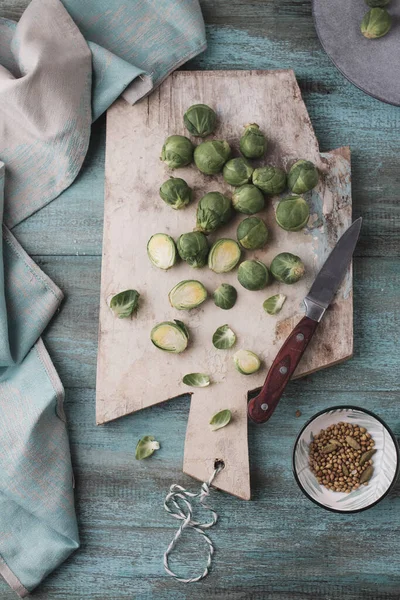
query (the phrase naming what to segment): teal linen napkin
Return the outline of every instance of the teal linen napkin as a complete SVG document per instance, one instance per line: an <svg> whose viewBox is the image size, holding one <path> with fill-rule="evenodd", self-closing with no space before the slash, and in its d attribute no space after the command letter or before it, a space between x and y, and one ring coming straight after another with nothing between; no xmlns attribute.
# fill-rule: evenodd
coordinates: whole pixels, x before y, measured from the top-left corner
<svg viewBox="0 0 400 600"><path fill-rule="evenodd" d="M62 293L26 254L9 229L51 201L73 183L82 165L88 147L91 123L122 93L131 104L147 94L175 68L205 48L204 25L197 0L62 0L32 0L18 24L0 18L0 175L0 220L3 224L3 242L0 246L0 574L21 597L27 595L79 545L73 494L73 478L63 406L63 388L40 337L62 300Z"/></svg>

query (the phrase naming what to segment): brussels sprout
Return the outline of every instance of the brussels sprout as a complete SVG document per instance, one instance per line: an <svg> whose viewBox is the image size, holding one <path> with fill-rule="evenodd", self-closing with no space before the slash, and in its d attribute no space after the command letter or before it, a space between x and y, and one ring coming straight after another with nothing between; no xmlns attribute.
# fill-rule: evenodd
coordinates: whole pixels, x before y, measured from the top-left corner
<svg viewBox="0 0 400 600"><path fill-rule="evenodd" d="M238 271L238 279L240 284L248 290L255 291L263 289L269 282L269 271L265 264L257 260L247 260L240 264Z"/></svg>
<svg viewBox="0 0 400 600"><path fill-rule="evenodd" d="M253 374L259 370L261 365L261 362L258 356L254 353L248 350L240 350L236 352L233 358L236 369L242 374L247 375Z"/></svg>
<svg viewBox="0 0 400 600"><path fill-rule="evenodd" d="M222 309L227 310L231 309L235 305L237 298L237 292L235 288L229 284L223 283L216 289L213 295L214 302L216 306Z"/></svg>
<svg viewBox="0 0 400 600"><path fill-rule="evenodd" d="M266 245L268 238L268 230L263 220L257 217L248 217L239 224L237 231L237 238L241 246L246 249L251 250L260 249Z"/></svg>
<svg viewBox="0 0 400 600"><path fill-rule="evenodd" d="M236 266L240 259L241 255L241 251L239 246L236 241L228 238L223 238L214 243L210 251L208 259L208 265L210 269L216 273L224 273L232 270Z"/></svg>
<svg viewBox="0 0 400 600"><path fill-rule="evenodd" d="M194 104L184 113L184 123L189 132L194 136L201 137L205 137L214 131L216 124L217 116L213 109L204 104Z"/></svg>
<svg viewBox="0 0 400 600"><path fill-rule="evenodd" d="M206 141L197 146L194 152L194 160L197 167L202 173L210 175L219 173L228 159L231 151L228 142L221 140L213 140L211 141Z"/></svg>
<svg viewBox="0 0 400 600"><path fill-rule="evenodd" d="M163 270L167 270L175 264L177 259L177 255L175 243L171 236L161 233L153 235L148 242L147 249L148 256L153 265Z"/></svg>
<svg viewBox="0 0 400 600"><path fill-rule="evenodd" d="M303 276L305 272L305 268L303 263L299 257L288 252L284 252L277 255L273 260L270 266L271 274L279 281L288 284L293 284L300 280Z"/></svg>
<svg viewBox="0 0 400 600"><path fill-rule="evenodd" d="M278 314L282 308L285 301L287 297L283 294L278 294L268 298L268 299L264 301L263 306L264 309L268 314L273 315Z"/></svg>
<svg viewBox="0 0 400 600"><path fill-rule="evenodd" d="M224 349L229 349L235 345L236 341L236 336L232 329L227 325L223 325L216 330L213 336L212 340L214 347L221 350Z"/></svg>
<svg viewBox="0 0 400 600"><path fill-rule="evenodd" d="M308 203L300 196L291 196L280 201L276 210L276 221L281 228L288 231L298 231L307 225L310 213Z"/></svg>
<svg viewBox="0 0 400 600"><path fill-rule="evenodd" d="M169 299L171 306L179 310L189 310L197 307L207 299L207 291L201 282L194 280L184 280L177 284L169 293Z"/></svg>
<svg viewBox="0 0 400 600"><path fill-rule="evenodd" d="M372 8L377 7L383 7L387 6L390 2L392 0L365 0L366 4Z"/></svg>
<svg viewBox="0 0 400 600"><path fill-rule="evenodd" d="M232 203L235 210L240 213L252 215L264 209L265 205L264 197L261 191L254 184L246 184L235 189L232 198Z"/></svg>
<svg viewBox="0 0 400 600"><path fill-rule="evenodd" d="M154 452L160 448L160 444L155 439L153 436L146 436L138 441L135 452L135 457L137 460L141 460L151 456Z"/></svg>
<svg viewBox="0 0 400 600"><path fill-rule="evenodd" d="M115 316L121 319L130 317L137 309L140 295L136 290L127 290L119 293L113 296L110 301L110 307L113 312Z"/></svg>
<svg viewBox="0 0 400 600"><path fill-rule="evenodd" d="M288 185L292 192L296 194L302 194L312 189L317 185L319 178L318 171L312 162L305 160L298 160L291 168L288 175Z"/></svg>
<svg viewBox="0 0 400 600"><path fill-rule="evenodd" d="M385 8L371 8L364 16L361 23L361 32L367 39L376 39L385 36L391 28L392 22L391 16Z"/></svg>
<svg viewBox="0 0 400 600"><path fill-rule="evenodd" d="M254 170L252 180L254 185L264 192L266 194L271 196L279 194L285 190L287 183L287 177L285 172L281 169L271 166L264 166Z"/></svg>
<svg viewBox="0 0 400 600"><path fill-rule="evenodd" d="M178 320L168 321L157 324L152 330L150 335L152 343L158 348L164 351L177 354L182 352L187 348L189 337L189 333L184 323Z"/></svg>
<svg viewBox="0 0 400 600"><path fill-rule="evenodd" d="M240 140L240 150L246 158L261 158L265 153L267 146L267 141L264 135L260 130L257 124L253 123L245 126L245 131Z"/></svg>
<svg viewBox="0 0 400 600"><path fill-rule="evenodd" d="M178 238L177 247L179 256L193 268L200 268L206 265L209 248L206 236L202 232L196 231L183 234Z"/></svg>
<svg viewBox="0 0 400 600"><path fill-rule="evenodd" d="M228 408L224 410L217 412L219 413L214 414L209 423L212 431L215 431L228 425L231 420L232 416L231 412Z"/></svg>
<svg viewBox="0 0 400 600"><path fill-rule="evenodd" d="M219 192L210 192L204 195L199 202L197 209L197 224L196 229L206 234L206 235L214 231L223 225L229 222L232 216L232 205L230 199Z"/></svg>
<svg viewBox="0 0 400 600"><path fill-rule="evenodd" d="M190 140L187 137L179 135L172 135L167 138L163 146L161 156L161 160L165 162L169 168L174 169L185 166L191 163L193 159L194 146Z"/></svg>
<svg viewBox="0 0 400 600"><path fill-rule="evenodd" d="M192 190L183 179L171 177L171 178L164 182L159 190L160 196L164 201L174 209L178 210L183 208L192 200Z"/></svg>
<svg viewBox="0 0 400 600"><path fill-rule="evenodd" d="M224 166L223 169L223 177L227 183L233 186L240 186L245 184L249 182L251 178L252 174L254 170L247 160L241 157L230 159Z"/></svg>
<svg viewBox="0 0 400 600"><path fill-rule="evenodd" d="M210 378L207 374L201 373L192 373L184 376L182 380L184 384L193 387L205 387L209 386L211 382Z"/></svg>

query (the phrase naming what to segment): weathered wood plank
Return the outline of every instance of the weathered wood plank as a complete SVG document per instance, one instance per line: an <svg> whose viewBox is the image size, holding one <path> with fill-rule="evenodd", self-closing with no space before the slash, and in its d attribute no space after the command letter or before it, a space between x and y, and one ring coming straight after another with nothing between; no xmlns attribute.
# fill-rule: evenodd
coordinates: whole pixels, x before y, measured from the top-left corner
<svg viewBox="0 0 400 600"><path fill-rule="evenodd" d="M183 392L182 376L200 370L210 374L213 381L210 390L194 391L185 448L184 471L198 479L207 481L217 458L226 463L215 482L216 486L246 499L250 497L247 455L247 429L246 396L248 390L260 386L279 346L302 315L302 301L317 273L338 239L351 223L350 163L348 150L321 155L293 71L221 71L173 73L155 93L133 108L123 101L117 102L107 115L106 191L97 378L97 423L103 423L147 407ZM237 286L237 273L216 274L206 268L195 272L184 261L165 274L150 265L146 250L147 242L152 233L167 232L176 239L182 233L193 229L196 219L196 201L182 211L173 211L159 199L158 188L172 173L159 159L159 149L170 133L187 134L181 116L187 106L211 100L218 113L217 137L228 140L235 156L244 123L257 122L269 138L268 161L286 169L300 157L312 160L318 167L321 177L319 184L307 198L312 208L308 229L295 234L282 231L276 223L273 209L278 199L267 201L266 209L261 214L270 229L270 240L265 249L244 253L244 258L255 258L268 264L279 252L290 251L300 255L306 266L306 278L290 289L275 282L266 290L250 293L241 289L234 310L224 316L235 330L242 348L249 348L260 356L264 368L250 379L234 371L232 357L236 350L219 352L211 346L212 334L221 324L222 314L210 301L191 313L175 313L167 302L168 292L177 282L195 277L200 279L210 293L223 281ZM296 372L297 377L342 361L352 356L352 280L349 272L321 329L314 338ZM185 353L178 357L162 353L150 344L149 333L156 322L182 318L195 339ZM132 286L145 296L137 319L117 320L108 308L108 299L111 294ZM193 167L174 171L174 176L184 177L194 191L196 199L216 189L231 196L232 189L221 176L209 178ZM281 317L267 319L261 305L267 295L285 292L288 297ZM234 417L232 425L224 431L211 432L208 423L215 411L230 407ZM212 244L222 236L235 239L239 217L210 237Z"/></svg>
<svg viewBox="0 0 400 600"><path fill-rule="evenodd" d="M160 405L99 429L94 426L95 390L68 390L67 399L74 462L77 475L77 500L83 548L46 580L34 597L38 600L118 600L123 599L159 600L311 600L398 600L400 593L398 539L399 485L381 505L351 518L328 514L307 502L291 481L289 454L293 437L305 419L329 404L355 402L381 414L400 437L397 341L400 337L398 269L400 204L398 200L399 110L371 99L348 83L336 70L318 44L311 18L311 3L297 0L200 0L208 25L209 50L184 67L190 69L243 69L294 68L322 150L351 144L352 154L354 216L364 216L363 233L355 255L370 258L355 261L355 357L347 363L292 383L273 422L249 434L254 502L244 503L224 494L213 495L222 519L212 534L217 546L213 574L201 584L189 587L164 577L160 558L176 527L162 511L160 501L170 483L175 480L191 486L194 481L180 473L189 398ZM67 292L66 302L45 336L65 385L94 388L97 340L97 310L100 280L100 260L74 254L101 255L102 199L94 189L104 181L100 166L85 174L94 194L84 198L71 190L68 200L63 196L14 229L24 246L44 263L44 268ZM162 441L162 455L138 469L132 451L138 437L147 433L160 433L160 425L169 434ZM17 15L27 0L0 0L0 16ZM0 581L0 599L14 600L16 594ZM297 407L304 413L300 419L293 417ZM73 255L65 258L45 257L55 254Z"/></svg>
<svg viewBox="0 0 400 600"><path fill-rule="evenodd" d="M189 402L188 398L160 405L101 427L94 425L95 390L67 390L66 404L77 487L77 501L83 548L46 580L35 595L38 600L54 598L73 600L119 600L123 598L152 600L228 598L265 600L301 600L334 598L338 600L398 600L400 589L399 561L400 550L392 534L400 528L400 514L396 507L400 493L399 484L387 499L370 511L351 516L332 514L310 504L300 491L291 472L291 455L293 440L305 421L326 405L353 402L381 414L400 436L400 420L397 407L398 395L391 393L337 393L334 401L328 400L325 391L311 391L305 386L289 392L281 408L264 427L249 426L250 459L254 502L244 503L224 493L212 492L211 503L221 515L219 523L210 533L216 545L215 564L212 575L198 586L186 586L164 576L162 555L176 528L176 522L163 511L163 497L172 483L178 482L195 491L199 485L180 471ZM137 439L146 434L154 434L161 444L161 449L146 461L134 461L134 450ZM202 556L197 538L191 537L181 547L185 564L194 570L202 566ZM14 598L0 582L0 599L7 600ZM297 409L303 412L299 418L294 417Z"/></svg>

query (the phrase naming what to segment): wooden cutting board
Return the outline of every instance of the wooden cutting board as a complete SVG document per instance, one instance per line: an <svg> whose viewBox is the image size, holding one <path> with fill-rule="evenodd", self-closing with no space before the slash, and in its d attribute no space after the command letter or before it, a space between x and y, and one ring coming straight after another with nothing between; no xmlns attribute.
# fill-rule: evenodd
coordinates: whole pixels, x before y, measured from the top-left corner
<svg viewBox="0 0 400 600"><path fill-rule="evenodd" d="M274 71L240 71L176 72L148 97L133 107L121 99L108 111L107 126L105 208L97 383L97 423L101 424L193 390L185 448L184 471L202 481L210 477L216 459L224 459L225 467L215 481L215 486L246 499L250 498L246 405L248 391L261 386L279 346L304 313L302 302L316 274L339 237L351 222L350 157L348 147L321 155L312 126L293 72L289 70ZM262 214L270 229L272 239L264 250L244 254L246 258L257 258L268 265L278 252L289 251L299 255L306 265L307 275L293 287L274 283L263 291L249 292L238 285L236 271L219 276L208 269L194 270L182 262L167 272L154 268L147 257L146 244L152 233L165 232L176 238L194 228L197 201L205 192L218 190L231 196L232 189L221 176L207 177L193 166L171 172L159 158L164 139L171 134L188 135L181 116L190 105L203 102L211 105L218 114L219 124L214 137L228 140L237 155L239 138L246 123L257 122L270 140L265 162L287 168L298 158L313 160L322 174L318 188L306 195L312 209L308 227L297 233L283 231L275 224L274 209L277 199L269 200ZM352 279L350 271L297 370L298 377L347 359L352 355ZM168 304L168 292L179 281L192 278L201 280L211 294L222 281L233 284L238 289L238 301L233 309L226 311L217 308L211 299L191 312L177 311ZM158 322L177 318L185 322L191 333L191 345L182 355L172 355L155 348L150 341L150 330ZM194 190L196 200L184 210L174 211L161 200L158 193L159 187L171 174L184 178ZM107 299L113 294L134 287L142 295L137 318L117 320L108 308ZM235 371L231 356L240 348L251 349L263 359L263 369L251 376L244 376ZM217 351L211 341L214 330L227 323L237 333L237 344L231 351ZM210 373L212 384L209 388L191 390L182 383L182 376L193 371ZM267 315L261 306L266 298L279 292L287 293L288 299L278 316ZM210 432L208 421L216 411L230 408L234 418L229 426L216 432ZM238 214L231 223L210 237L210 243L221 236L235 238L237 225L244 216ZM167 433L161 444L169 442Z"/></svg>

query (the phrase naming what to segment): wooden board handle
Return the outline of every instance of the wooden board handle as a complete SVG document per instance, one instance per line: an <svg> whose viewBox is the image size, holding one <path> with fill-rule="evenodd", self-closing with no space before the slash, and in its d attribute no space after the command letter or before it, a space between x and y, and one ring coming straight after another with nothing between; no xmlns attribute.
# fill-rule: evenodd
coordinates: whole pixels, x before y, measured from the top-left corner
<svg viewBox="0 0 400 600"><path fill-rule="evenodd" d="M248 414L251 420L257 423L262 423L268 420L274 411L282 395L287 384L297 367L299 362L307 347L319 323L307 317L304 316L288 337L282 346L270 368L264 384L259 394L248 403Z"/></svg>
<svg viewBox="0 0 400 600"><path fill-rule="evenodd" d="M185 443L183 472L203 482L208 480L215 468L215 460L224 461L224 467L213 482L212 486L246 500L250 500L250 479L247 430L248 423L247 408L247 393L241 390L234 394L230 395L228 402L225 394L218 391L218 383L207 388L196 390L192 396ZM229 425L216 431L211 431L209 424L211 418L216 412L229 407L232 413L232 420Z"/></svg>

